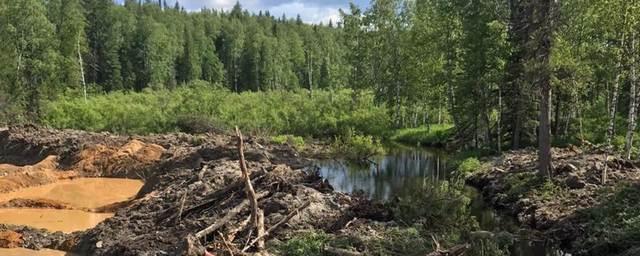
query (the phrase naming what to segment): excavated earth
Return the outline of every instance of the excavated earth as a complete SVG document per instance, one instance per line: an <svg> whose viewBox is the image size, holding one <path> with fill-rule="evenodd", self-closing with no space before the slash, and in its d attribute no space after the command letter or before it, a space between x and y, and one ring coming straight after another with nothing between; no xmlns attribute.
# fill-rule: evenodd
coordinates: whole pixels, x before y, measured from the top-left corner
<svg viewBox="0 0 640 256"><path fill-rule="evenodd" d="M589 240L589 224L594 220L583 217L582 213L599 206L606 205L609 191L620 184L640 184L640 162L624 160L614 156L599 148L581 149L573 146L566 148L552 148L553 174L551 180L553 185L545 188L537 172L537 150L529 149L507 152L499 157L488 159L483 171L477 172L466 181L479 189L488 203L494 207L515 217L521 224L542 232L540 236L556 241L574 255L637 255L638 248L632 248L625 252L614 253L614 249L617 245L612 242L602 252L595 248L582 248L583 244ZM608 155L608 182L603 186L601 179L605 164L606 155Z"/></svg>
<svg viewBox="0 0 640 256"><path fill-rule="evenodd" d="M193 242L193 235L218 221L246 200L241 175L236 137L222 134L191 135L178 133L174 134L145 136L119 136L107 133L92 133L80 131L47 129L33 126L16 126L0 130L0 194L71 179L96 177L140 179L145 183L133 200L95 209L80 209L95 212L116 212L114 216L88 230L71 233L54 232L22 226L0 225L0 248L54 249L85 255L205 255L205 249L215 255L239 254L253 232L248 223L250 207L242 208L238 214L230 218L215 232ZM267 240L284 240L300 231L317 229L332 233L345 232L346 226L361 229L370 222L391 220L389 211L366 200L335 192L312 168L305 168L311 163L292 147L285 145L275 145L260 139L250 137L245 140L244 151L248 168L256 194L262 195L257 205L264 211L264 223L268 229L292 212L296 215L271 234ZM0 203L0 208L28 208L77 209L71 205L53 200L14 199ZM360 224L350 225L353 219L359 219ZM297 209L307 203L308 207Z"/></svg>

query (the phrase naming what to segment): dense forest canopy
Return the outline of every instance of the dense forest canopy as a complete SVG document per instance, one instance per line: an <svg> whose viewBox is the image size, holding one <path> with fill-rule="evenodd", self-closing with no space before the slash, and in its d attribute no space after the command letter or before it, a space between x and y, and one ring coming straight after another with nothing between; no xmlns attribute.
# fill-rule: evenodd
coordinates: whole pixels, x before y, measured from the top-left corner
<svg viewBox="0 0 640 256"><path fill-rule="evenodd" d="M225 11L211 9L189 12L179 5L167 6L166 2L126 0L121 5L109 0L19 0L0 2L0 100L3 122L38 121L43 117L43 104L61 99L84 98L83 94L94 96L115 91L130 92L171 90L202 80L213 88L222 87L234 92L283 90L290 91L305 90L312 98L314 90L350 89L354 100L362 94L374 94L372 104L385 108L392 127L414 127L429 123L453 123L461 145L478 148L517 148L537 144L540 127L547 127L555 142L580 139L619 145L631 155L637 112L636 37L638 28L638 4L627 1L582 0L578 1L522 0L373 0L365 10L354 4L342 12L342 19L325 24L306 24L298 17L275 17L268 12L249 13L238 3L233 9Z"/></svg>

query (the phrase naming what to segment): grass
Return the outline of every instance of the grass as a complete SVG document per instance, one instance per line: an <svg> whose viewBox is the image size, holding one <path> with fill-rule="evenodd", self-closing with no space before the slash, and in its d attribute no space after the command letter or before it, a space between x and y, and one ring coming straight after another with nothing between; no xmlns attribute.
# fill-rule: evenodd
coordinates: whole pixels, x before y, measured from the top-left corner
<svg viewBox="0 0 640 256"><path fill-rule="evenodd" d="M434 124L428 126L416 128L412 128L400 129L394 132L394 133L389 139L393 141L410 144L426 146L444 146L446 142L453 134L453 125L447 124Z"/></svg>
<svg viewBox="0 0 640 256"><path fill-rule="evenodd" d="M271 137L271 141L276 144L280 144L282 145L287 144L292 146L299 150L300 150L304 149L305 145L305 143L304 138L300 137L301 136L287 135L276 135L278 136L273 136Z"/></svg>

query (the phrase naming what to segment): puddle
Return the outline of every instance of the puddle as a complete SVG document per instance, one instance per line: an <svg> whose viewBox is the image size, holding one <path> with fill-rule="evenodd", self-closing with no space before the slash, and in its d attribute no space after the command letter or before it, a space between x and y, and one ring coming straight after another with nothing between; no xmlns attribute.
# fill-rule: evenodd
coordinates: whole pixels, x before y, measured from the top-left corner
<svg viewBox="0 0 640 256"><path fill-rule="evenodd" d="M43 228L53 232L60 231L67 233L89 229L95 226L104 220L113 216L113 213L94 213L78 210L37 209L23 208L9 208L7 209L0 209L0 223L4 224L23 225L39 228Z"/></svg>
<svg viewBox="0 0 640 256"><path fill-rule="evenodd" d="M39 251L22 248L14 248L12 249L0 249L0 255L5 256L60 256L74 256L74 254L71 254L66 252L54 250L44 249Z"/></svg>
<svg viewBox="0 0 640 256"><path fill-rule="evenodd" d="M80 179L65 180L51 184L27 188L12 192L0 194L0 202L8 201L15 198L28 199L45 199L59 202L63 202L75 208L84 208L93 209L112 204L129 200L136 195L139 190L143 186L143 182L138 180L109 178L78 178ZM0 223L3 223L0 219Z"/></svg>
<svg viewBox="0 0 640 256"><path fill-rule="evenodd" d="M138 180L103 178L81 178L72 180L65 180L51 184L23 189L8 193L0 194L0 203L18 198L23 199L41 199L53 201L67 205L75 209L93 209L129 200L136 195L144 183ZM83 210L19 208L0 209L0 223L5 224L24 225L39 228L43 228L53 232L60 231L67 233L84 230L91 228L108 218L112 217L113 213L94 213Z"/></svg>

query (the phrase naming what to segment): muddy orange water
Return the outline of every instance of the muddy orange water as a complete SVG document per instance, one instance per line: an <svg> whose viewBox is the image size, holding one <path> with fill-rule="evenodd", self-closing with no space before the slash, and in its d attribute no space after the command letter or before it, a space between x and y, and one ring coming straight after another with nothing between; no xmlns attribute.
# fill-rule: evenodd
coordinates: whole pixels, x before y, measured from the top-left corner
<svg viewBox="0 0 640 256"><path fill-rule="evenodd" d="M15 198L28 199L46 199L65 203L75 208L87 208L92 209L128 200L135 196L142 186L143 182L138 180L126 179L100 178L80 178L71 180L64 180L50 184L22 189L12 192L0 194L0 202L8 201Z"/></svg>
<svg viewBox="0 0 640 256"><path fill-rule="evenodd" d="M81 178L72 180L66 180L46 185L27 188L8 193L0 194L0 201L6 201L17 198L28 199L46 199L64 203L74 208L83 209L92 209L129 200L136 194L143 185L142 181L126 179L96 178ZM0 223L6 224L25 225L54 231L71 232L89 229L113 215L109 213L95 213L79 210L38 209L23 208L0 209Z"/></svg>

